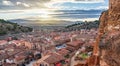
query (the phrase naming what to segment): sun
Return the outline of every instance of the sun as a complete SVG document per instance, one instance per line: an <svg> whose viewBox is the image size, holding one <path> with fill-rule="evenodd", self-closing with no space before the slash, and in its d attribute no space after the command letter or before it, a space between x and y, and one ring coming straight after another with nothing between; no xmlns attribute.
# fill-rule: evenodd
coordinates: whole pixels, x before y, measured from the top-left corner
<svg viewBox="0 0 120 66"><path fill-rule="evenodd" d="M31 13L31 11L34 15L35 14L40 18L46 19L44 18L48 19L46 18L51 18L51 14L50 16L51 12L49 10L45 9L33 9L31 10L27 10L26 13Z"/></svg>
<svg viewBox="0 0 120 66"><path fill-rule="evenodd" d="M38 17L46 19L44 18L48 18L47 19L52 17L48 14L50 13L45 12L47 13L43 13L38 16Z"/></svg>
<svg viewBox="0 0 120 66"><path fill-rule="evenodd" d="M47 10L40 10L39 13L41 13L37 16L44 19L48 19L52 17L50 14L51 13Z"/></svg>

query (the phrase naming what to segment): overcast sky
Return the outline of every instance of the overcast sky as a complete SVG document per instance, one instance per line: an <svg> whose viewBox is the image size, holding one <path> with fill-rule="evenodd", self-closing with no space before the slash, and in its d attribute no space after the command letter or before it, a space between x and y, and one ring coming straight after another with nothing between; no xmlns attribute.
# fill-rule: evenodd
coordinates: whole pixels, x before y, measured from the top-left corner
<svg viewBox="0 0 120 66"><path fill-rule="evenodd" d="M54 13L56 13L52 11L59 10L92 10L90 9L99 10L108 9L108 0L0 0L0 18L3 19L11 19L24 18L28 16L32 16L36 14L45 14L43 15L45 18L45 16L47 17L46 13L47 14ZM16 17L17 16L19 17Z"/></svg>

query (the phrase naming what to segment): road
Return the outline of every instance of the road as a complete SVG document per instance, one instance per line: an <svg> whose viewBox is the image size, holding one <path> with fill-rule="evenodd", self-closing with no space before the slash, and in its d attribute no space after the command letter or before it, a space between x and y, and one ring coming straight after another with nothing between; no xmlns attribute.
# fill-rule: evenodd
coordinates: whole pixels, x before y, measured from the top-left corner
<svg viewBox="0 0 120 66"><path fill-rule="evenodd" d="M77 64L78 63L80 62L78 61L76 61L74 60L76 56L76 53L79 52L79 51L80 50L76 51L75 55L71 58L71 61L70 66L73 66Z"/></svg>

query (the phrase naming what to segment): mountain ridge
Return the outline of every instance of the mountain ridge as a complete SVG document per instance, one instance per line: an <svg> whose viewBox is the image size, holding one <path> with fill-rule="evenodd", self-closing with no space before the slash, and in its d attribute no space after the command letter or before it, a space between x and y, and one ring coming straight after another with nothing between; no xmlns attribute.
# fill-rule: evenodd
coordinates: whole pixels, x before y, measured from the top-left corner
<svg viewBox="0 0 120 66"><path fill-rule="evenodd" d="M56 31L60 31L64 32L68 31L72 31L84 29L88 29L89 30L93 28L94 29L98 29L99 27L99 21L97 19L96 21L92 21L88 22L87 21L83 22L79 22L69 25L68 25L63 28L59 30L60 29L56 29Z"/></svg>

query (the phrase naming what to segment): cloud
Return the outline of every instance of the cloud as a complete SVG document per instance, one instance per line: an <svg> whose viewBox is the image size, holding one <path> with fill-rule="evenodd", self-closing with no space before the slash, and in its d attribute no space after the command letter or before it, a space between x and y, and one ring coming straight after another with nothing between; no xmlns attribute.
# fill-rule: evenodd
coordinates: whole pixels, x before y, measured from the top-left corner
<svg viewBox="0 0 120 66"><path fill-rule="evenodd" d="M68 2L75 3L100 3L105 1L103 0L51 0L51 2L58 3Z"/></svg>
<svg viewBox="0 0 120 66"><path fill-rule="evenodd" d="M79 3L100 3L105 1L103 0L74 0L74 2Z"/></svg>
<svg viewBox="0 0 120 66"><path fill-rule="evenodd" d="M74 9L88 9L89 11L89 8L85 8L82 6L83 7L73 6L65 6L62 4L66 3L79 4L86 4L84 5L89 4L91 4L91 7L93 3L94 4L100 3L98 4L103 3L105 3L105 0L51 0L50 2L44 3L44 6L50 9L58 9L56 10L67 9L69 10ZM92 10L92 7L91 8ZM94 8L93 7L93 9L94 9Z"/></svg>
<svg viewBox="0 0 120 66"><path fill-rule="evenodd" d="M16 2L17 5L21 5L23 3L19 2Z"/></svg>
<svg viewBox="0 0 120 66"><path fill-rule="evenodd" d="M26 3L18 2L16 2L16 5L20 6L19 5L26 7L30 7L30 5Z"/></svg>
<svg viewBox="0 0 120 66"><path fill-rule="evenodd" d="M30 7L31 6L25 3L22 4L26 7Z"/></svg>
<svg viewBox="0 0 120 66"><path fill-rule="evenodd" d="M11 6L15 5L10 1L3 1L2 4L4 5Z"/></svg>
<svg viewBox="0 0 120 66"><path fill-rule="evenodd" d="M42 4L45 3L50 2L50 0L8 0L14 3L17 3L17 6L19 4L20 5L29 6L27 5L34 7L39 7L37 6L42 7Z"/></svg>
<svg viewBox="0 0 120 66"><path fill-rule="evenodd" d="M5 14L12 13L21 13L25 11L23 10L0 10L0 13L7 13Z"/></svg>
<svg viewBox="0 0 120 66"><path fill-rule="evenodd" d="M100 3L105 1L103 0L2 0L2 4L1 5L1 0L0 1L0 10L3 9L1 10L5 9L9 9L7 10L12 9L10 10L19 9L27 9L36 8L43 9L41 8L46 9L44 8L48 9L46 8L51 9L60 9L65 7L66 9L67 7L59 5L67 2L74 3ZM54 5L55 4L57 5Z"/></svg>
<svg viewBox="0 0 120 66"><path fill-rule="evenodd" d="M19 9L17 10L21 9L25 9L36 8L46 8L43 4L51 1L49 0L0 0L0 10L4 10L2 9L7 10L14 10Z"/></svg>
<svg viewBox="0 0 120 66"><path fill-rule="evenodd" d="M100 6L95 9L102 9L107 10L108 8L108 6Z"/></svg>

